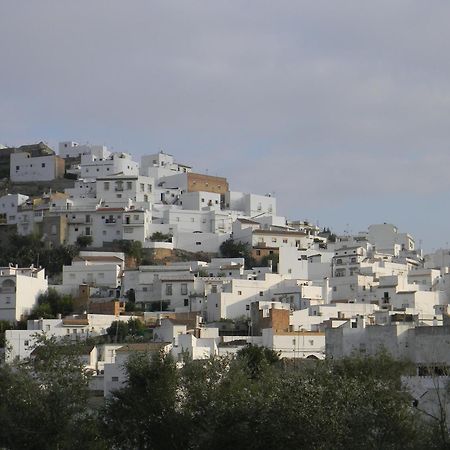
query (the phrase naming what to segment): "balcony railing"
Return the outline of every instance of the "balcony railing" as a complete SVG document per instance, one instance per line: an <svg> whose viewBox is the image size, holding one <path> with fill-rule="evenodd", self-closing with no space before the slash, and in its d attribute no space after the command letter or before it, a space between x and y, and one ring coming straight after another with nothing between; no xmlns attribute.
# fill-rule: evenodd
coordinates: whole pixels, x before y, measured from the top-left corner
<svg viewBox="0 0 450 450"><path fill-rule="evenodd" d="M117 221L117 219L105 219L105 224L115 224Z"/></svg>

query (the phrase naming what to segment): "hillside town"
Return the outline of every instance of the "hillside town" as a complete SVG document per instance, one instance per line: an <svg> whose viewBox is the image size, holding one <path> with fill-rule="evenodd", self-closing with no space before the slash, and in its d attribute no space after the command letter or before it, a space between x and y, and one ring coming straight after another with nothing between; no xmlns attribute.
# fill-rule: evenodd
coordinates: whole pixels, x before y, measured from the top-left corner
<svg viewBox="0 0 450 450"><path fill-rule="evenodd" d="M241 192L224 177L198 173L189 165L164 152L143 155L138 163L129 152L111 152L106 146L60 142L57 153L44 143L0 148L1 195L0 200L0 240L4 249L12 241L34 242L39 248L25 267L22 257L4 262L0 270L0 320L3 324L2 359L6 365L29 359L42 335L76 342L87 341L83 362L93 375L90 386L93 395L106 398L127 382L126 361L134 352L170 353L180 368L186 359L199 360L234 354L250 344L272 350L288 361L338 359L352 355L375 356L383 349L396 359L412 360L416 372L404 380L423 409L434 415L439 390L445 390L450 359L450 249L444 249L425 255L411 234L389 223L375 223L357 234L338 235L307 220L284 217L273 194ZM44 252L56 252L71 248L73 253L55 269L44 266ZM42 302L47 298L70 299L70 308L45 309ZM130 323L139 323L139 334L130 333Z"/></svg>

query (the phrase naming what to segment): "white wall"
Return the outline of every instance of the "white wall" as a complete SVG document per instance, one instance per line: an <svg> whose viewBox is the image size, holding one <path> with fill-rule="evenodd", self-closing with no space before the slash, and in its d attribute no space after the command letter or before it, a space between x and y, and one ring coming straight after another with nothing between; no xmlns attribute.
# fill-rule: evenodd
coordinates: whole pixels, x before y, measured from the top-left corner
<svg viewBox="0 0 450 450"><path fill-rule="evenodd" d="M11 181L16 182L45 181L50 181L55 179L56 175L56 156L54 155L35 157L31 157L30 153L23 152L21 153L13 153L10 157L10 177Z"/></svg>
<svg viewBox="0 0 450 450"><path fill-rule="evenodd" d="M175 248L191 252L198 252L200 251L210 253L218 253L221 244L230 237L226 234L220 235L213 233L199 233L179 232L175 232L173 238L174 248Z"/></svg>
<svg viewBox="0 0 450 450"><path fill-rule="evenodd" d="M44 269L39 270L27 268L0 268L0 320L15 321L21 320L22 316L27 315L37 303L37 299L39 295L47 290L48 284Z"/></svg>

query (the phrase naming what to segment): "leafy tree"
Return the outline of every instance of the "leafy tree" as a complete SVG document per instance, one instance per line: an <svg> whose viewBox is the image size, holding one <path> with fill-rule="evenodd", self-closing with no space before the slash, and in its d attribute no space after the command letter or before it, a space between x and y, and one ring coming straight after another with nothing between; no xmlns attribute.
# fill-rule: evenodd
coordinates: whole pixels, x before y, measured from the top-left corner
<svg viewBox="0 0 450 450"><path fill-rule="evenodd" d="M93 241L92 236L85 235L81 235L77 237L76 242L77 246L81 248L85 248L86 247L91 246Z"/></svg>
<svg viewBox="0 0 450 450"><path fill-rule="evenodd" d="M143 336L145 331L145 327L142 321L138 319L130 318L128 322L120 321L112 321L111 326L107 329L107 333L113 342L123 342L139 338Z"/></svg>
<svg viewBox="0 0 450 450"><path fill-rule="evenodd" d="M128 322L127 321L128 329L128 335L136 338L137 337L142 337L144 334L145 330L145 326L143 322L139 319L130 318Z"/></svg>
<svg viewBox="0 0 450 450"><path fill-rule="evenodd" d="M273 262L272 263L272 271L277 273L279 260L279 254L277 253L273 253L275 254L267 255L263 256L261 259L261 264L264 266L269 266L269 261Z"/></svg>
<svg viewBox="0 0 450 450"><path fill-rule="evenodd" d="M74 448L70 443L74 422L87 415L87 406L89 373L84 370L81 358L82 346L55 341L57 339L41 337L30 359L16 366L0 365L0 443L1 448L16 449L43 449ZM78 436L83 436L84 430L78 429ZM62 441L67 444L61 446Z"/></svg>
<svg viewBox="0 0 450 450"><path fill-rule="evenodd" d="M0 348L4 348L5 346L5 331L15 328L13 324L11 322L3 320L1 320L0 323Z"/></svg>
<svg viewBox="0 0 450 450"><path fill-rule="evenodd" d="M222 243L220 246L220 252L223 257L232 258L242 257L245 258L250 255L250 249L248 244L241 242L235 241L231 238Z"/></svg>
<svg viewBox="0 0 450 450"><path fill-rule="evenodd" d="M126 365L129 377L128 383L123 389L113 392L112 398L108 401L103 414L103 422L105 434L110 442L111 447L121 449L185 449L188 442L188 428L182 414L177 409L177 402L179 394L178 383L179 374L172 357L157 353L152 354L142 353L131 355Z"/></svg>
<svg viewBox="0 0 450 450"><path fill-rule="evenodd" d="M172 239L172 235L170 234L166 234L159 232L155 232L150 236L150 240L152 241L159 242L171 242Z"/></svg>
<svg viewBox="0 0 450 450"><path fill-rule="evenodd" d="M10 263L19 265L21 267L27 267L31 265L40 266L46 269L46 274L52 276L62 272L62 266L70 264L74 256L78 255L79 249L75 246L62 246L51 248L45 247L45 241L42 237L37 235L19 236L17 234L10 237L7 244L2 247L2 251L0 255L0 264L7 267Z"/></svg>
<svg viewBox="0 0 450 450"><path fill-rule="evenodd" d="M128 336L128 325L126 322L122 321L113 321L106 331L112 342L124 342L126 337Z"/></svg>
<svg viewBox="0 0 450 450"><path fill-rule="evenodd" d="M72 295L63 295L54 289L50 287L47 292L42 294L38 298L38 305L31 313L29 317L30 319L45 318L56 318L59 313L64 316L72 313L74 308Z"/></svg>
<svg viewBox="0 0 450 450"><path fill-rule="evenodd" d="M259 378L269 367L278 363L279 361L279 354L276 352L268 348L249 344L249 345L238 351L237 356L238 360L241 360L244 364L245 370L252 379Z"/></svg>
<svg viewBox="0 0 450 450"><path fill-rule="evenodd" d="M113 242L117 247L129 257L134 258L138 265L142 260L143 251L142 250L142 244L140 241L130 240L114 240Z"/></svg>

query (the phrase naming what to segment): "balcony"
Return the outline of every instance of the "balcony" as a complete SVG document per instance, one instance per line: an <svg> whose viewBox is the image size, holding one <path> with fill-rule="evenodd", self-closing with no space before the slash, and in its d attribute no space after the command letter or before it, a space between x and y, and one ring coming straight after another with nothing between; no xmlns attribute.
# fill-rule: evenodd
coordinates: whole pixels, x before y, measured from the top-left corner
<svg viewBox="0 0 450 450"><path fill-rule="evenodd" d="M84 218L68 218L67 221L68 224L81 224L88 223L87 221L86 223ZM90 221L89 223L91 223Z"/></svg>
<svg viewBox="0 0 450 450"><path fill-rule="evenodd" d="M111 225L112 224L116 224L117 220L118 219L105 219L105 224Z"/></svg>
<svg viewBox="0 0 450 450"><path fill-rule="evenodd" d="M117 192L123 192L124 189L123 186L116 186L114 190Z"/></svg>

